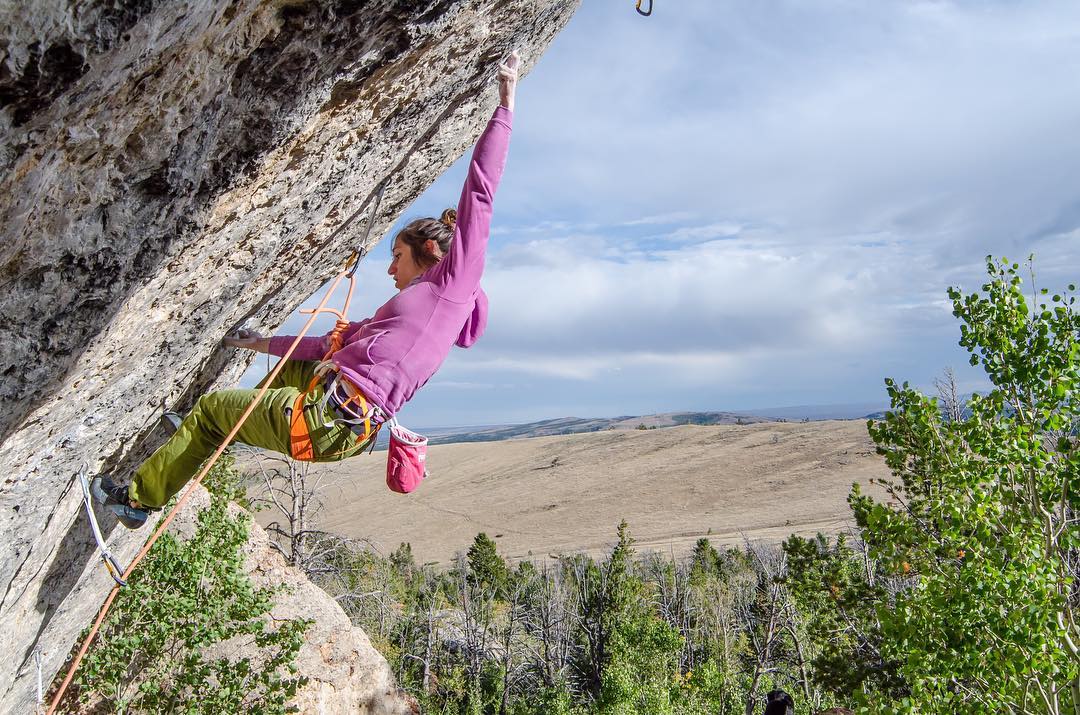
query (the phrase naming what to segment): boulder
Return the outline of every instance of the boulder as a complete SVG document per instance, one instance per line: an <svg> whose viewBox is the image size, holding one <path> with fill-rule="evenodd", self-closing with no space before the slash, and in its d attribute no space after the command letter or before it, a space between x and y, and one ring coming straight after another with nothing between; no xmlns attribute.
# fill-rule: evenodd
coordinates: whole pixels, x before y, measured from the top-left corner
<svg viewBox="0 0 1080 715"><path fill-rule="evenodd" d="M372 645L362 629L355 626L335 599L312 583L300 569L290 566L280 552L272 547L267 532L252 522L248 540L244 547L245 568L255 588L269 587L277 592L270 616L271 623L287 620L308 619L312 621L296 659L299 674L307 676L309 682L297 693L294 703L301 713L381 715L412 715L419 712L419 706L414 699L398 687L387 661ZM197 490L176 520L170 524L169 531L183 538L194 533L197 526L197 513L209 504L209 493L197 486ZM227 642L217 647L219 652L208 653L209 657L234 656L236 649ZM242 511L237 505L229 504L230 514L235 517Z"/></svg>

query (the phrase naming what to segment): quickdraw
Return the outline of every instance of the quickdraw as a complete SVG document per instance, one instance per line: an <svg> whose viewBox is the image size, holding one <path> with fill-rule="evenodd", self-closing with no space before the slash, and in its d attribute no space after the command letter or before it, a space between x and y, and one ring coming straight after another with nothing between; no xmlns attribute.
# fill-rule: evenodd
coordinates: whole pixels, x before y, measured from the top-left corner
<svg viewBox="0 0 1080 715"><path fill-rule="evenodd" d="M642 10L643 0L637 0L636 7L637 12L644 16L650 16L653 8L653 0L648 0L648 11Z"/></svg>
<svg viewBox="0 0 1080 715"><path fill-rule="evenodd" d="M100 530L93 508L89 484L87 477L87 468L84 464L78 475L82 490L85 509L88 517L101 559L113 580L120 586L125 586L126 582L122 576L124 570L116 559L111 553L105 543Z"/></svg>

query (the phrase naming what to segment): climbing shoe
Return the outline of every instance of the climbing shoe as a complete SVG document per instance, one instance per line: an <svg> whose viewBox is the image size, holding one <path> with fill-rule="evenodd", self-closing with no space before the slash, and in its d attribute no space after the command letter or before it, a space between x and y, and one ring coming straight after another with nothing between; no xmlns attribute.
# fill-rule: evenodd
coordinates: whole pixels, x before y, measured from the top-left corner
<svg viewBox="0 0 1080 715"><path fill-rule="evenodd" d="M97 502L114 513L122 525L130 529L137 529L145 523L150 513L150 509L131 506L131 500L128 495L128 488L114 483L106 476L98 476L91 483L91 493Z"/></svg>

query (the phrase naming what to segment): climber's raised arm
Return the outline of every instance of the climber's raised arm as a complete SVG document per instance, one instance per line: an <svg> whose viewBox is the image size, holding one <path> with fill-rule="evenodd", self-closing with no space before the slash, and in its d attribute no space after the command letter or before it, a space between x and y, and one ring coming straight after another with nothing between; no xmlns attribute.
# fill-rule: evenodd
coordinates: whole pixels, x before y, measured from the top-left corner
<svg viewBox="0 0 1080 715"><path fill-rule="evenodd" d="M431 271L430 279L440 294L450 300L464 302L475 294L483 271L493 209L494 196L505 166L511 133L519 59L515 51L500 67L498 75L500 103L474 148L467 177L458 203L454 236L446 255Z"/></svg>

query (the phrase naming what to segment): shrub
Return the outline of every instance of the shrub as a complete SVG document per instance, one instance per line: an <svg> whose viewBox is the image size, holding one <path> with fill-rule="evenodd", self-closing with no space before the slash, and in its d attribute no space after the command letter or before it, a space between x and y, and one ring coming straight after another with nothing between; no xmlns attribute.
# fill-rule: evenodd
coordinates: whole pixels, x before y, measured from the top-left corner
<svg viewBox="0 0 1080 715"><path fill-rule="evenodd" d="M118 595L99 636L80 667L75 682L81 702L93 700L116 711L211 713L234 712L286 713L286 703L307 679L293 676L295 659L309 621L284 621L269 629L265 615L271 610L272 589L255 589L244 571L241 549L248 536L250 516L229 517L224 498L213 496L210 507L199 514L196 534L185 542L165 532ZM255 657L207 657L207 650L226 641L258 651Z"/></svg>
<svg viewBox="0 0 1080 715"><path fill-rule="evenodd" d="M891 602L879 602L883 657L896 661L912 692L904 698L886 698L867 692L864 697L870 711L883 712L1072 712L1080 707L1080 630L1075 572L1080 542L1076 521L1080 498L1080 454L1077 437L1080 409L1075 390L1080 376L1080 318L1074 311L1072 297L1043 292L1029 305L1017 264L988 262L989 280L978 294L949 289L955 314L962 322L960 344L969 350L971 365L981 365L994 388L986 395L973 395L961 419L947 419L935 400L887 379L891 408L883 420L869 423L870 434L894 475L885 485L892 501L883 504L855 489L849 498L864 539L886 574L907 581Z"/></svg>

